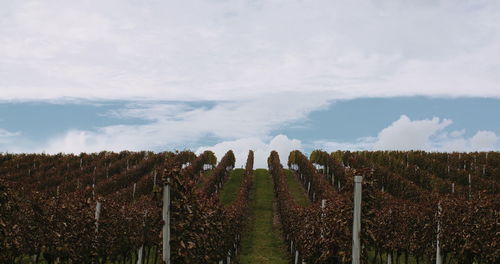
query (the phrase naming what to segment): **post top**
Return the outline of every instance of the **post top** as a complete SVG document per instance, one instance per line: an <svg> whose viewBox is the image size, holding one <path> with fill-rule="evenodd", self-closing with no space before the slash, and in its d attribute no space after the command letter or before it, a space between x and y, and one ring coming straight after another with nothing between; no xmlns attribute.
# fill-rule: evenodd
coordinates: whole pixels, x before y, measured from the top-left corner
<svg viewBox="0 0 500 264"><path fill-rule="evenodd" d="M362 181L363 176L354 176L354 182L357 183L361 183Z"/></svg>

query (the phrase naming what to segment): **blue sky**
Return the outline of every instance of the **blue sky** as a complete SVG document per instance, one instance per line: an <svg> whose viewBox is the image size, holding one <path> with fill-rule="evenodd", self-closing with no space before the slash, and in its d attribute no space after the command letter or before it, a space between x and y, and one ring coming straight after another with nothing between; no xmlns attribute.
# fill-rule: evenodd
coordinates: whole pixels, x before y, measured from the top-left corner
<svg viewBox="0 0 500 264"><path fill-rule="evenodd" d="M169 134L168 128L157 125L158 119L138 112L152 106L173 106L185 109L182 113L201 110L213 111L220 102L178 102L158 101L154 102L112 101L49 102L0 102L0 127L11 136L4 136L2 151L20 152L43 151L54 153L60 151L69 152L109 150L119 151L125 149L159 151L177 149L191 149L195 151L204 148L218 149L229 143L239 148L270 147L273 140L283 140L282 144L299 148L306 152L319 148L331 151L338 149L369 150L378 148L374 146L380 133L406 115L412 123L426 120L432 123L432 118L436 117L440 120L434 123L435 127L443 124L447 118L451 122L441 128L429 127L420 132L429 136L423 144L417 145L416 149L444 151L471 151L476 149L467 142L480 131L489 131L497 137L486 146L481 146L476 150L495 150L499 149L500 122L489 122L497 119L500 112L500 100L484 98L440 98L418 97L396 97L392 98L365 98L333 101L323 108L311 112L301 118L278 125L263 136L255 136L250 134L242 140L238 134L226 137L214 135L209 128L195 137L174 141L142 142L141 138L135 139L136 144L124 147L131 142L115 142L110 145L96 145L92 138L102 136L103 129L112 127L137 128L158 127L153 134L162 133ZM412 145L412 140L402 133L403 142L398 144L400 150ZM79 137L79 133L87 134L84 144L74 145ZM188 122L181 117L176 121L183 126ZM245 120L236 120L232 125L239 126ZM175 119L175 114L167 111L165 115ZM408 129L419 130L417 125ZM134 139L133 135L123 140ZM178 133L184 133L181 129Z"/></svg>
<svg viewBox="0 0 500 264"><path fill-rule="evenodd" d="M470 137L478 130L487 130L500 132L500 122L492 122L488 120L495 120L500 112L500 100L484 98L439 98L417 97L397 97L393 98L367 98L337 101L330 104L327 109L313 112L308 117L301 125L287 127L276 131L296 138L300 138L307 141L314 141L320 139L334 141L352 141L358 138L375 135L390 124L399 119L401 115L406 115L413 120L427 119L437 117L450 119L454 122L446 128L453 130L460 130L465 129L464 135Z"/></svg>
<svg viewBox="0 0 500 264"><path fill-rule="evenodd" d="M329 151L337 149L422 149L432 151L456 151L499 150L500 70L500 2L493 0L464 1L448 0L284 1L237 0L137 1L130 0L88 1L26 1L0 0L0 147L0 151L21 152L70 152L110 150L156 150L189 148L193 150L214 149L219 156L231 147L242 161L250 148L256 150L258 166L264 166L269 150L276 149L283 155L293 149L311 150L318 147Z"/></svg>
<svg viewBox="0 0 500 264"><path fill-rule="evenodd" d="M401 97L393 98L368 98L333 101L326 108L311 112L307 117L271 131L273 135L284 134L310 143L318 140L341 141L353 141L359 138L376 134L403 115L418 120L435 117L447 118L454 121L447 129L454 130L465 130L464 136L471 137L478 130L488 130L500 134L500 122L489 122L489 120L495 120L500 112L500 100L485 98L453 98ZM75 103L27 102L0 102L0 125L4 130L19 132L28 140L43 142L57 135L61 135L70 130L96 130L102 127L116 125L146 125L150 121L140 118L114 115L114 112L127 107L134 102L118 101L90 101ZM195 108L213 108L217 102L181 102ZM204 145L211 145L218 140L207 135L201 139L200 143ZM155 103L172 104L177 102L157 102ZM154 149L161 150L161 146Z"/></svg>

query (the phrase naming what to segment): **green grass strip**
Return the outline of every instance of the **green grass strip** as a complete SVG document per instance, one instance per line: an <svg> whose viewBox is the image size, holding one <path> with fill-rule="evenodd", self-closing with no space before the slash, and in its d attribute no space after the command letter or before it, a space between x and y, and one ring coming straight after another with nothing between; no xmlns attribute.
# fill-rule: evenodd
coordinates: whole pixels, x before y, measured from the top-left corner
<svg viewBox="0 0 500 264"><path fill-rule="evenodd" d="M310 202L307 196L306 196L304 188L301 185L299 181L295 176L292 171L285 169L287 170L284 170L286 177L288 187L291 194L297 203L302 206L306 206L310 204Z"/></svg>
<svg viewBox="0 0 500 264"><path fill-rule="evenodd" d="M236 198L241 185L245 170L240 168L238 169L234 169L231 173L228 180L224 185L220 195L220 200L222 204L226 205L230 204L235 201Z"/></svg>
<svg viewBox="0 0 500 264"><path fill-rule="evenodd" d="M263 169L258 169L254 171L254 182L251 193L251 208L250 219L247 230L242 236L240 262L243 264L249 263L284 264L288 263L284 250L285 249L279 229L274 222L273 207L274 192L271 177L267 171Z"/></svg>
<svg viewBox="0 0 500 264"><path fill-rule="evenodd" d="M388 257L386 253L383 253L381 257L382 261L380 261L380 256L377 256L377 258L375 262L372 262L375 252L374 250L369 250L367 253L367 258L368 256L369 263L383 264L388 263L387 260ZM415 257L410 255L408 257L408 264L415 264L417 263ZM404 254L402 254L399 258L399 262L402 263L404 263ZM397 262L396 261L396 254L394 254L392 258L392 263L399 263ZM425 259L420 259L419 264L425 263L423 264L427 263Z"/></svg>

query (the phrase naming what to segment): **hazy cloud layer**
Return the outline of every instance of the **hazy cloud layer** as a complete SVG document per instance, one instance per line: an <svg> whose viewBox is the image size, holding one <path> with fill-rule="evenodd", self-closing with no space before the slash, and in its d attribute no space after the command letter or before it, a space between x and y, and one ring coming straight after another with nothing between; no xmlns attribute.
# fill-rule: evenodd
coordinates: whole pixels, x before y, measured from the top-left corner
<svg viewBox="0 0 500 264"><path fill-rule="evenodd" d="M500 2L495 0L462 1L450 0L428 0L406 1L397 0L347 1L320 0L316 1L254 1L244 0L226 1L204 0L170 1L97 1L59 1L55 0L33 1L1 0L0 25L0 99L39 100L71 97L98 99L239 100L299 91L313 93L329 99L375 96L422 95L500 97Z"/></svg>
<svg viewBox="0 0 500 264"><path fill-rule="evenodd" d="M0 148L13 145L12 144L13 139L14 140L22 134L18 132L11 132L4 129L0 128Z"/></svg>
<svg viewBox="0 0 500 264"><path fill-rule="evenodd" d="M12 137L20 135L20 133L18 132L11 132L4 129L1 129L0 127L0 138L5 138Z"/></svg>

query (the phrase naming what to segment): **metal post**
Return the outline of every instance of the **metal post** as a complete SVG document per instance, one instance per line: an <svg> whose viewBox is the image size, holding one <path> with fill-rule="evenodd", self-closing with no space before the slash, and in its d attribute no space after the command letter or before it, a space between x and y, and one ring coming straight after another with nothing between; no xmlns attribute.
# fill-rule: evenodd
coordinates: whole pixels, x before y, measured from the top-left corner
<svg viewBox="0 0 500 264"><path fill-rule="evenodd" d="M469 174L468 177L468 183L469 195L469 199L470 201L472 196L471 181L471 174Z"/></svg>
<svg viewBox="0 0 500 264"><path fill-rule="evenodd" d="M166 185L164 186L163 193L163 219L165 224L164 225L162 230L163 240L162 247L163 245L162 252L162 259L166 264L170 264L170 178L167 178Z"/></svg>
<svg viewBox="0 0 500 264"><path fill-rule="evenodd" d="M101 202L97 201L95 211L95 227L94 242L95 242L93 246L95 252L98 252L98 236L99 224L99 220L101 212ZM98 260L94 258L92 258L92 264L94 264L98 262ZM97 258L97 255L96 256Z"/></svg>
<svg viewBox="0 0 500 264"><path fill-rule="evenodd" d="M95 222L96 228L96 233L98 233L98 222L100 217L101 209L101 202L98 201L96 204L95 214L95 218L96 224Z"/></svg>
<svg viewBox="0 0 500 264"><path fill-rule="evenodd" d="M354 179L355 184L354 191L354 203L353 226L353 235L352 258L352 264L360 264L360 251L361 247L360 242L361 217L361 201L362 197L361 195L362 187L361 182L362 184L362 176L355 176Z"/></svg>
<svg viewBox="0 0 500 264"><path fill-rule="evenodd" d="M440 240L439 242L440 234L440 218L442 209L441 204L439 201L438 206L438 216L437 227L437 231L436 250L436 264L442 264L442 259L440 249Z"/></svg>
<svg viewBox="0 0 500 264"><path fill-rule="evenodd" d="M323 224L324 226L325 211L326 203L326 199L322 199L321 204L322 213L321 214L322 221L321 234L321 238L323 238L324 237L323 232L324 234Z"/></svg>
<svg viewBox="0 0 500 264"><path fill-rule="evenodd" d="M153 179L153 185L155 189L156 186L156 180L157 176L157 172L155 169Z"/></svg>
<svg viewBox="0 0 500 264"><path fill-rule="evenodd" d="M142 264L143 262L143 252L144 246L141 246L138 250L138 255L137 264Z"/></svg>

